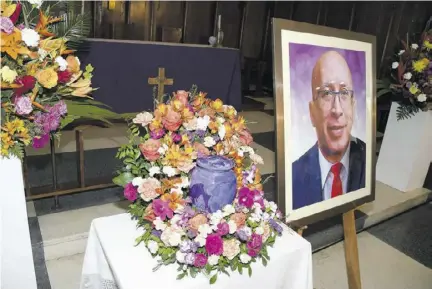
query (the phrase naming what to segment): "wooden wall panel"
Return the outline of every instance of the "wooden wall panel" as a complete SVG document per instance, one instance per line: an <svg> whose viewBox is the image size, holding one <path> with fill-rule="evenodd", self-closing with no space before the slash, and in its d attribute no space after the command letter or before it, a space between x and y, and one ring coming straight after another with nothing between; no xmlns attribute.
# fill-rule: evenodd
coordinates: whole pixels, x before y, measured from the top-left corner
<svg viewBox="0 0 432 289"><path fill-rule="evenodd" d="M215 2L190 1L185 4L187 4L186 27L185 38L184 43L208 44L209 37L213 35L214 15Z"/></svg>
<svg viewBox="0 0 432 289"><path fill-rule="evenodd" d="M260 2L249 2L246 9L246 15L244 29L244 33L242 47L242 53L244 57L253 58L257 59L260 56L261 44L263 40L262 38L265 31L266 19L266 2Z"/></svg>
<svg viewBox="0 0 432 289"><path fill-rule="evenodd" d="M349 30L351 15L355 2L343 1L338 2L325 2L324 6L324 12L321 13L324 19L326 20L325 23L321 23L319 24L334 28L340 29Z"/></svg>
<svg viewBox="0 0 432 289"><path fill-rule="evenodd" d="M240 1L219 1L217 7L217 14L221 14L222 16L221 24L224 35L223 46L235 48L239 47L239 42L241 19L241 8Z"/></svg>
<svg viewBox="0 0 432 289"><path fill-rule="evenodd" d="M184 19L183 20L184 13L183 11L184 7L183 3L179 1L154 1L153 4L155 7L155 12L156 38L157 42L161 40L161 33L163 27L172 28L182 28Z"/></svg>
<svg viewBox="0 0 432 289"><path fill-rule="evenodd" d="M301 22L305 22L315 24L317 24L317 16L319 15L324 3L322 2L318 2L300 1L295 4L294 7L292 20Z"/></svg>
<svg viewBox="0 0 432 289"><path fill-rule="evenodd" d="M151 7L150 2L146 1L130 1L129 5L129 26L128 24L129 37L127 38L134 40L150 40L150 35Z"/></svg>

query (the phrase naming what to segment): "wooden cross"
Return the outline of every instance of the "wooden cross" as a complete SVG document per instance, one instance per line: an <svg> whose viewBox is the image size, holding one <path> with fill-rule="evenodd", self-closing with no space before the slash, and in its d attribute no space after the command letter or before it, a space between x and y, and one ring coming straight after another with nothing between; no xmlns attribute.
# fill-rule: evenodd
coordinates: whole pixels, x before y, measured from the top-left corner
<svg viewBox="0 0 432 289"><path fill-rule="evenodd" d="M166 78L165 75L165 68L161 67L159 67L158 70L158 76L154 78L149 78L148 80L148 84L153 85L157 85L157 98L159 102L162 102L162 97L164 94L164 86L167 85L173 85L173 81L174 82L173 78Z"/></svg>

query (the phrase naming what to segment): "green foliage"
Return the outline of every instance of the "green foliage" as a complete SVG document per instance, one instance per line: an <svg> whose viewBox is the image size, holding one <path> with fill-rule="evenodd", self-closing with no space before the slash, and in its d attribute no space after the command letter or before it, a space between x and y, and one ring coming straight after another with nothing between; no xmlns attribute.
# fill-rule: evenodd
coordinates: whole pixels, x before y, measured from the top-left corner
<svg viewBox="0 0 432 289"><path fill-rule="evenodd" d="M92 71L93 73L94 69L92 65L90 64L88 64L85 68L85 73L84 71L83 75L85 79L91 79L93 76Z"/></svg>
<svg viewBox="0 0 432 289"><path fill-rule="evenodd" d="M218 274L213 275L210 279L210 284L214 284L217 280L218 276Z"/></svg>
<svg viewBox="0 0 432 289"><path fill-rule="evenodd" d="M387 94L392 93L390 80L386 79L377 79L376 82L376 87L377 91L376 93L376 97L379 98Z"/></svg>
<svg viewBox="0 0 432 289"><path fill-rule="evenodd" d="M408 119L415 115L416 113L420 111L420 110L417 106L410 104L400 104L400 105L397 109L396 114L398 122L399 120Z"/></svg>
<svg viewBox="0 0 432 289"><path fill-rule="evenodd" d="M132 173L128 172L125 172L113 178L113 183L119 186L124 187L125 187L127 183L131 182L133 180L134 176Z"/></svg>

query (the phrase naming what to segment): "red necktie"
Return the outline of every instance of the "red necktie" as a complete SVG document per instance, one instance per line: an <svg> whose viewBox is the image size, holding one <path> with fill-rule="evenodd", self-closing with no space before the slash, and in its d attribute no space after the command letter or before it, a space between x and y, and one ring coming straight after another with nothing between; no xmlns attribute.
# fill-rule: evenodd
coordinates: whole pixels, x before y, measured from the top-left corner
<svg viewBox="0 0 432 289"><path fill-rule="evenodd" d="M340 173L342 166L342 164L340 163L336 163L331 167L331 171L333 174L333 179L331 195L332 198L342 195L343 191L341 178L340 177Z"/></svg>

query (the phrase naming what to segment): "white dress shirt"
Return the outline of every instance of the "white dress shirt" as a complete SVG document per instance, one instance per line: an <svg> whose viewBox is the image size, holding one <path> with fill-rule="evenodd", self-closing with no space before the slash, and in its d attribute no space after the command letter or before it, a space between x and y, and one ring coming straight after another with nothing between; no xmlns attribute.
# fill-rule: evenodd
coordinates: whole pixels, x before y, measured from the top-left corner
<svg viewBox="0 0 432 289"><path fill-rule="evenodd" d="M331 194L334 175L331 171L331 168L333 164L326 160L322 153L320 149L318 149L319 153L319 162L321 174L321 180L322 188L323 200L331 199ZM349 145L343 157L340 162L341 162L342 166L340 174L341 182L342 180L343 193L344 195L347 191L348 180L349 160L350 145Z"/></svg>

